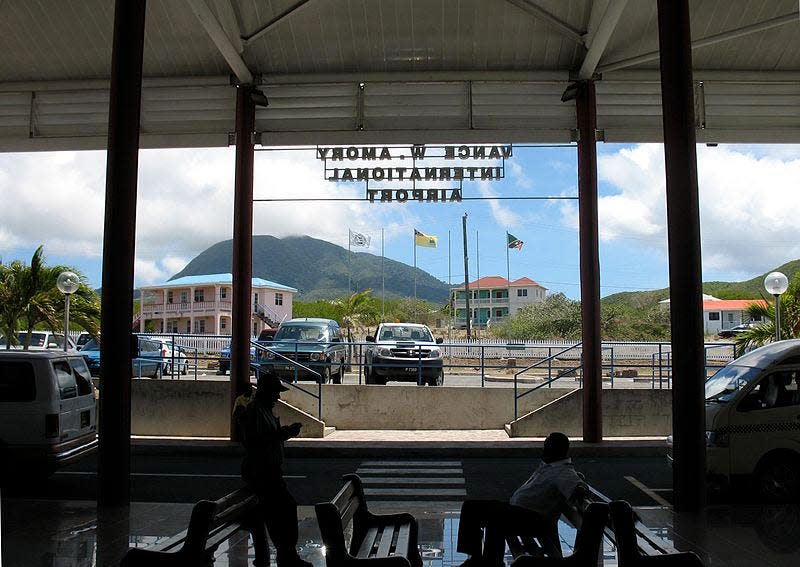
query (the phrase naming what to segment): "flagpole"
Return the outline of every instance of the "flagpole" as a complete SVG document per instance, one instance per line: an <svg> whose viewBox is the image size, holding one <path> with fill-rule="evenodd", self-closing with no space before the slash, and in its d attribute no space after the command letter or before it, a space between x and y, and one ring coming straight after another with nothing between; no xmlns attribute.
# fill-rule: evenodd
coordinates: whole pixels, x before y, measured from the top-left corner
<svg viewBox="0 0 800 567"><path fill-rule="evenodd" d="M476 332L476 338L480 338L481 315L482 309L481 305L482 303L480 295L480 273L479 250L479 233L476 229L476 283L477 295L476 299L477 313L477 323L475 328Z"/></svg>
<svg viewBox="0 0 800 567"><path fill-rule="evenodd" d="M510 266L509 249L510 251L509 242L509 234L506 230L506 245L507 267L507 299L508 307L507 316L510 316L510 305L511 301L510 290L510 282L511 284L510 275Z"/></svg>
<svg viewBox="0 0 800 567"><path fill-rule="evenodd" d="M385 321L385 270L384 266L385 262L384 247L384 230L382 227L381 232L381 257L382 279L382 301L381 322Z"/></svg>
<svg viewBox="0 0 800 567"><path fill-rule="evenodd" d="M448 287L449 285L448 299L450 306L452 320L448 330L448 342L452 342L452 331L455 325L455 310L452 286L451 252L451 232L448 228Z"/></svg>
<svg viewBox="0 0 800 567"><path fill-rule="evenodd" d="M352 256L351 250L352 236L352 231L348 227L348 296L350 295L351 291L352 262L351 256Z"/></svg>
<svg viewBox="0 0 800 567"><path fill-rule="evenodd" d="M414 318L416 323L417 295L417 270L416 247L417 249L416 240L416 229L413 236L413 251L414 273Z"/></svg>

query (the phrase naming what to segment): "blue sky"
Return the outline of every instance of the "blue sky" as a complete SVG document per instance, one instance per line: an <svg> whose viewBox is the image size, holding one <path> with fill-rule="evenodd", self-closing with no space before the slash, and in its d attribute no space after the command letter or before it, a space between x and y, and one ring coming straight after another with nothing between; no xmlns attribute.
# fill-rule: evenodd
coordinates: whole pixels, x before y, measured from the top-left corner
<svg viewBox="0 0 800 567"><path fill-rule="evenodd" d="M523 249L509 251L511 278L531 277L552 291L580 298L577 211L577 185L575 147L514 147L514 155L505 162L505 179L491 182L463 182L463 197L536 197L528 200L480 200L457 203L373 203L354 201L257 202L254 207L254 233L281 237L305 234L347 247L349 229L371 236L369 252L379 256L383 228L386 257L413 265L413 229L439 237L439 248L417 248L417 265L443 281L463 282L462 215L468 213L469 276L506 275L506 230L525 242ZM701 213L704 280L741 281L800 257L800 145L730 146L712 147L698 146L698 171ZM44 244L47 262L68 264L84 272L91 285L100 287L105 179L105 152L62 152L0 155L0 260L29 259L37 244ZM234 150L228 149L145 150L141 151L137 223L136 284L161 283L210 245L232 237ZM622 146L600 143L598 147L601 295L668 287L663 148L658 144ZM356 198L364 195L364 183L337 184L327 181L314 149L257 152L254 197Z"/></svg>

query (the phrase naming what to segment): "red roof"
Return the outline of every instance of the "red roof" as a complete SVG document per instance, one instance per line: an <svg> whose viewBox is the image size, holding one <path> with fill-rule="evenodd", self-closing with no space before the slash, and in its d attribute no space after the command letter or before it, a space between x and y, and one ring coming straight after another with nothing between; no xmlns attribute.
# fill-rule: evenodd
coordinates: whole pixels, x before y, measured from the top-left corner
<svg viewBox="0 0 800 567"><path fill-rule="evenodd" d="M758 299L743 299L739 300L709 300L703 301L703 311L743 311L747 310L748 306L752 304L759 304L766 305L765 301Z"/></svg>
<svg viewBox="0 0 800 567"><path fill-rule="evenodd" d="M502 288L509 287L509 281L505 278L501 276L486 276L469 283L470 288ZM515 280L510 283L510 287L537 286L544 287L527 277L523 277ZM463 289L463 285L456 288L454 289Z"/></svg>

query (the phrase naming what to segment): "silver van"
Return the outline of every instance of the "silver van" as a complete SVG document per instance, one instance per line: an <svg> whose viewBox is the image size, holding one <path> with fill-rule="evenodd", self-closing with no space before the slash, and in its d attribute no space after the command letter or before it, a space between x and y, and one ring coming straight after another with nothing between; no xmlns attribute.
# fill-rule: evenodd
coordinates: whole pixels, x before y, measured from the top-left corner
<svg viewBox="0 0 800 567"><path fill-rule="evenodd" d="M707 469L709 480L727 484L738 479L750 478L755 480L755 487L763 501L791 501L800 497L800 369L800 340L784 340L763 346L741 356L724 367L705 382Z"/></svg>
<svg viewBox="0 0 800 567"><path fill-rule="evenodd" d="M82 356L76 352L0 350L0 463L3 472L18 472L32 469L49 473L86 455L97 450L97 416L95 391L89 370Z"/></svg>

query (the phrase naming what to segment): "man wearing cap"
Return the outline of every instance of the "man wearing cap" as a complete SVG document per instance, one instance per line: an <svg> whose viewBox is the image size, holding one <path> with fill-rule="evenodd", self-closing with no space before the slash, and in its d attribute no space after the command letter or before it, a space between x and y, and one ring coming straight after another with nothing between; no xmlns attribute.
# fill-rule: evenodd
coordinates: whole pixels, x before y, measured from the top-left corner
<svg viewBox="0 0 800 567"><path fill-rule="evenodd" d="M300 434L301 423L282 426L272 410L280 397L280 392L288 390L276 376L262 375L258 380L256 393L252 402L248 404L245 416L244 444L246 452L242 465L242 477L258 494L260 509L276 551L277 567L312 567L312 564L299 558L296 547L298 536L297 503L289 491L284 479L282 470L284 441Z"/></svg>

